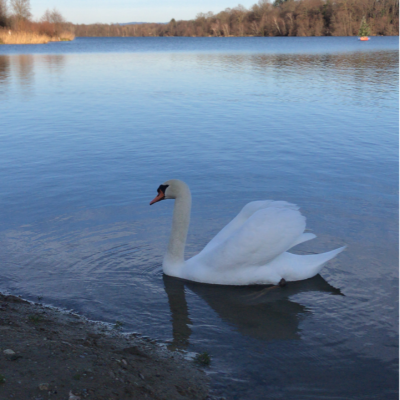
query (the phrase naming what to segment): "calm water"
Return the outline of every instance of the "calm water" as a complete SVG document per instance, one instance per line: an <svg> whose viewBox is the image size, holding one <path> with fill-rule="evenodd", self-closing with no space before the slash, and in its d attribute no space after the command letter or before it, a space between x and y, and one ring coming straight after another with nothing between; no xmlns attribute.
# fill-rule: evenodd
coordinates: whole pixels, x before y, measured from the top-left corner
<svg viewBox="0 0 400 400"><path fill-rule="evenodd" d="M78 38L74 42L32 46L0 46L0 289L35 300L39 295L46 303L77 311L90 318L110 322L123 321L125 330L139 332L190 352L208 351L213 357L210 373L215 391L229 399L398 399L398 37L378 37L365 44L353 38ZM281 290L268 287L232 288L184 282L162 276L161 263L168 239L173 203L167 201L148 207L159 184L170 178L184 179L193 191L193 210L186 255L196 254L248 201L259 199L287 200L299 204L317 239L297 247L297 253L321 252L347 244L347 250L330 262L315 279L290 284Z"/></svg>

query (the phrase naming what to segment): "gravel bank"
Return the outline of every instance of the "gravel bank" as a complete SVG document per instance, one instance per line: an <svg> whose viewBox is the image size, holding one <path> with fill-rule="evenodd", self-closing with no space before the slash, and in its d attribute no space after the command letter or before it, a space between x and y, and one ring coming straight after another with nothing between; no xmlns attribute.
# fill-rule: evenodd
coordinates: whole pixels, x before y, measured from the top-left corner
<svg viewBox="0 0 400 400"><path fill-rule="evenodd" d="M89 321L79 316L37 304L33 304L14 296L0 295L0 400L45 400L49 399L72 400L84 399L103 400L132 399L208 399L208 378L193 362L184 360L181 354L170 351L134 335L121 334L117 329Z"/></svg>

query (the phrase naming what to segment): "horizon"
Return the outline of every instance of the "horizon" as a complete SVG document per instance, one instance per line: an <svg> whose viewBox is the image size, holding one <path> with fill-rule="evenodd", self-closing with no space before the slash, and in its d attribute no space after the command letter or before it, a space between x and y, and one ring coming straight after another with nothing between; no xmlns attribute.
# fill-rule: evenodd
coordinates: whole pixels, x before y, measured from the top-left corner
<svg viewBox="0 0 400 400"><path fill-rule="evenodd" d="M238 6L234 0L199 1L191 2L190 6L180 0L171 0L167 5L159 0L149 0L145 2L141 0L132 2L125 0L119 0L112 2L108 0L104 0L99 3L92 0L86 1L84 5L76 0L72 0L68 2L64 0L56 0L52 1L44 0L31 0L31 11L34 19L38 19L44 14L46 10L56 8L67 21L76 24L93 24L97 23L108 24L116 23L125 24L135 21L142 23L167 23L173 18L176 20L190 20L195 18L198 13L205 13L210 12L217 13L228 8L234 8ZM244 0L240 4L247 8L249 8L258 2L255 0Z"/></svg>

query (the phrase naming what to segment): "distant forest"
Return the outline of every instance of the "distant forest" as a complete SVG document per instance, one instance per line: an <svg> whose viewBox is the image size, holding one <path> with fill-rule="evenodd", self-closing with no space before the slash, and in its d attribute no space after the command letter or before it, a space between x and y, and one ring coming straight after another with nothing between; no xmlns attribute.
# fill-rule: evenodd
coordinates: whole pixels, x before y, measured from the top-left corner
<svg viewBox="0 0 400 400"><path fill-rule="evenodd" d="M126 36L191 36L206 37L213 36L217 37L242 36L334 36L399 35L399 0L276 0L272 3L266 0L261 0L249 9L240 5L234 8L229 8L216 14L211 12L198 14L195 19L177 21L173 19L168 23L118 24L74 24L66 22L58 10L48 10L39 21L33 22L30 10L30 0L8 0L0 0L0 28L34 32L55 36L68 32L76 36L92 36L103 37Z"/></svg>
<svg viewBox="0 0 400 400"><path fill-rule="evenodd" d="M360 27L363 27L361 35L399 35L399 0L277 0L273 3L266 0L261 0L249 9L240 6L222 11L217 14L211 12L198 14L194 20L182 21L171 20L168 24L149 23L128 25L112 24L71 25L70 28L76 36L196 36L200 37L221 36L355 36L360 34Z"/></svg>

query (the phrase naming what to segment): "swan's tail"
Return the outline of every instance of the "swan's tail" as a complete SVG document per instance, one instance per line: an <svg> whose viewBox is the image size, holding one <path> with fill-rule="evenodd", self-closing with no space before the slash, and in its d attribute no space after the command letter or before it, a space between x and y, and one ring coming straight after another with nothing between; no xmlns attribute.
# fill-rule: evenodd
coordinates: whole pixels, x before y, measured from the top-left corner
<svg viewBox="0 0 400 400"><path fill-rule="evenodd" d="M310 255L297 255L290 253L283 253L279 258L284 258L281 261L285 266L282 276L284 278L288 281L296 281L310 278L318 274L322 269L325 263L333 258L345 249L346 245L342 247L325 253Z"/></svg>

